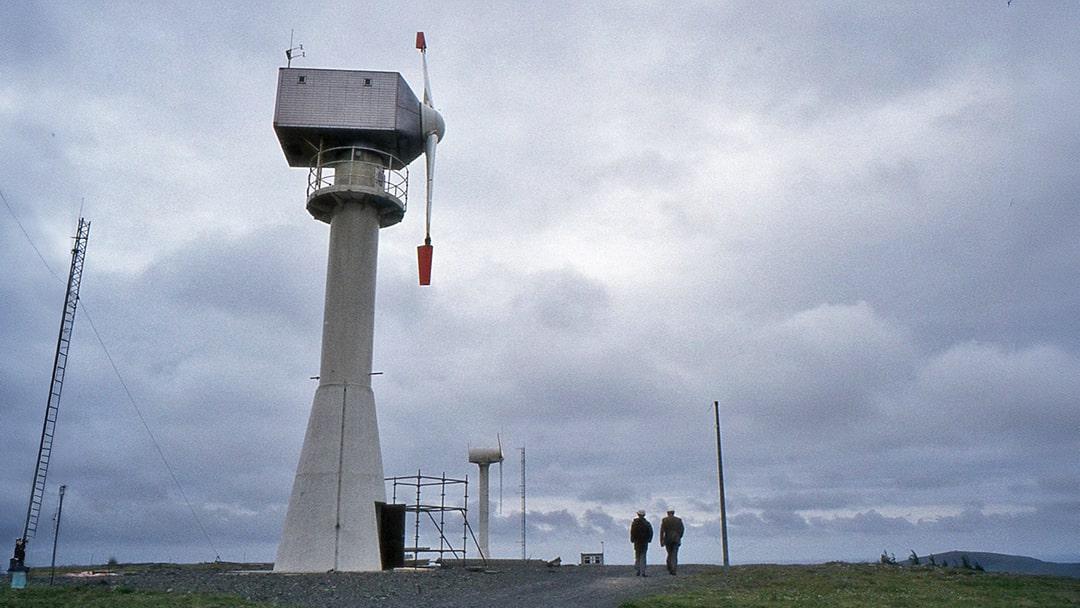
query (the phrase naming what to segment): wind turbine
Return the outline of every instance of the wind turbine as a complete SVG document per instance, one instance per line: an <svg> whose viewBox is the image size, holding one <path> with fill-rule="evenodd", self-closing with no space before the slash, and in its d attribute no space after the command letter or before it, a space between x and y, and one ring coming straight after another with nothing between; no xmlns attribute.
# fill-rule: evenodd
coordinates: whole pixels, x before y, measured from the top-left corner
<svg viewBox="0 0 1080 608"><path fill-rule="evenodd" d="M478 499L479 511L479 530L478 547L483 559L490 559L489 540L489 529L490 513L489 482L490 464L500 463L500 479L503 459L500 437L498 448L469 448L468 453L469 462L479 465L479 495Z"/></svg>
<svg viewBox="0 0 1080 608"><path fill-rule="evenodd" d="M418 101L400 73L287 67L279 69L274 128L289 166L309 168L306 207L313 217L330 225L320 372L275 563L276 572L376 571L382 569L379 521L386 495L374 397L371 386L378 231L402 221L406 207L408 183L407 166L421 154L427 155L429 215L435 147L446 129L442 118L430 103L430 88L425 84L425 102Z"/></svg>

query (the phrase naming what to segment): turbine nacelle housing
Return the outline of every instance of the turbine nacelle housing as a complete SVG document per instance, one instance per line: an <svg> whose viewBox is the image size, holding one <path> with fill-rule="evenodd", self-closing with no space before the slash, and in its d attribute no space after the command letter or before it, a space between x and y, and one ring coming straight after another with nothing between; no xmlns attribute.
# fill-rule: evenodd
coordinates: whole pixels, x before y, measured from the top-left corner
<svg viewBox="0 0 1080 608"><path fill-rule="evenodd" d="M425 152L425 141L430 133L436 133L440 140L445 129L442 117L432 108L420 102L400 73L392 72L302 68L279 68L278 89L273 126L289 166L310 167L316 165L318 150L349 146L368 147L384 151L402 164L389 169L401 169Z"/></svg>
<svg viewBox="0 0 1080 608"><path fill-rule="evenodd" d="M468 453L468 462L476 464L483 465L503 462L503 457L501 447L495 448L469 448Z"/></svg>
<svg viewBox="0 0 1080 608"><path fill-rule="evenodd" d="M417 32L416 47L421 51L424 78L423 101L419 100L398 72L280 67L273 126L289 166L309 168L308 210L316 219L330 223L337 208L345 201L369 203L379 211L380 228L401 222L405 211L408 189L407 166L423 153L426 161L425 243L417 248L420 285L429 285L432 259L431 228L432 195L436 148L445 135L445 120L434 107L426 59L426 42L423 32Z"/></svg>

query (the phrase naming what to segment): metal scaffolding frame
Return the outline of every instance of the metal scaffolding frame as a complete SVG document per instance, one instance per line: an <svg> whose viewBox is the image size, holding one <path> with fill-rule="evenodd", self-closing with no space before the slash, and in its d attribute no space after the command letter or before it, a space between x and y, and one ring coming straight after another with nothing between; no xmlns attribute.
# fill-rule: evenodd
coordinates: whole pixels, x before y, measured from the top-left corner
<svg viewBox="0 0 1080 608"><path fill-rule="evenodd" d="M413 558L406 557L405 563L412 566L419 566L428 564L430 560L421 558L421 554L438 554L437 561L442 562L447 554L464 562L467 555L466 550L470 536L476 546L477 541L469 523L467 514L468 492L468 476L463 479L448 478L445 473L438 477L423 475L419 469L415 475L390 477L386 480L392 482L392 502L399 505L399 485L402 489L402 494L410 488L413 492L413 503L406 503L406 512L413 515L413 544L404 548L406 555L411 554ZM448 515L452 518L456 515L460 515L462 526L461 544L456 547L447 534ZM439 492L438 503L425 502L422 489L437 487ZM421 521L428 522L423 528L426 540L429 536L438 536L438 546L421 546ZM448 505L448 494L456 489L458 485L461 489L461 503L452 500ZM478 554L483 560L483 556L478 550Z"/></svg>

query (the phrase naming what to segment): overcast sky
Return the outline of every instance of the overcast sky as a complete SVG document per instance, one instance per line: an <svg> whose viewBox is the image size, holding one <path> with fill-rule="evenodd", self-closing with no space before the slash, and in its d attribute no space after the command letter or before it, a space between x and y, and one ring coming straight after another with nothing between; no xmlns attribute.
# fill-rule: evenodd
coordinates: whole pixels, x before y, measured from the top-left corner
<svg viewBox="0 0 1080 608"><path fill-rule="evenodd" d="M521 556L520 449L526 448L527 555L576 562L580 552L605 551L609 562L632 563L627 528L635 510L676 509L688 526L683 562L721 562L714 400L720 402L731 562L863 560L958 550L1015 553L1061 562L1080 558L1080 3L1023 1L839 2L542 2L499 7L488 2L186 3L6 2L0 10L0 194L0 531L5 546L22 531L48 393L75 228L80 213L92 222L43 514L28 557L32 565L49 563L59 484L67 484L57 558L60 563L235 560L273 561L318 374L328 229L304 210L306 171L288 167L272 129L277 74L292 34L307 54L293 66L400 71L419 95L424 83L413 33L425 30L434 99L448 126L438 157L432 235L436 251L431 287L417 286L415 248L423 240L423 163L414 162L407 218L381 233L373 379L386 475L468 476L471 514L477 474L466 450L502 444L506 455L490 538L495 557Z"/></svg>

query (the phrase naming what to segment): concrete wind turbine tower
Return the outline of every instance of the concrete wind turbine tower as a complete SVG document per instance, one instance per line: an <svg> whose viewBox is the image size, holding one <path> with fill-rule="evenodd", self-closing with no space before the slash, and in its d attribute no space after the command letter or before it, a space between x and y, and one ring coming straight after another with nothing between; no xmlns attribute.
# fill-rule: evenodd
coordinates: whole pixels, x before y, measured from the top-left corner
<svg viewBox="0 0 1080 608"><path fill-rule="evenodd" d="M417 33L417 47L424 54L425 100L419 101L399 73L286 67L279 70L274 128L290 167L308 167L307 208L314 218L330 225L320 372L274 569L285 572L372 571L382 570L379 521L386 494L374 397L371 385L377 255L379 229L398 224L405 214L407 195L407 166L421 154L427 154L429 211L435 147L444 134L444 121L433 106L427 81L426 44L422 33ZM430 221L427 240L419 252L430 273Z"/></svg>
<svg viewBox="0 0 1080 608"><path fill-rule="evenodd" d="M499 448L470 448L468 452L469 462L479 465L479 524L478 547L482 557L486 559L491 557L489 549L489 527L490 515L489 482L490 464L504 462L500 442Z"/></svg>

